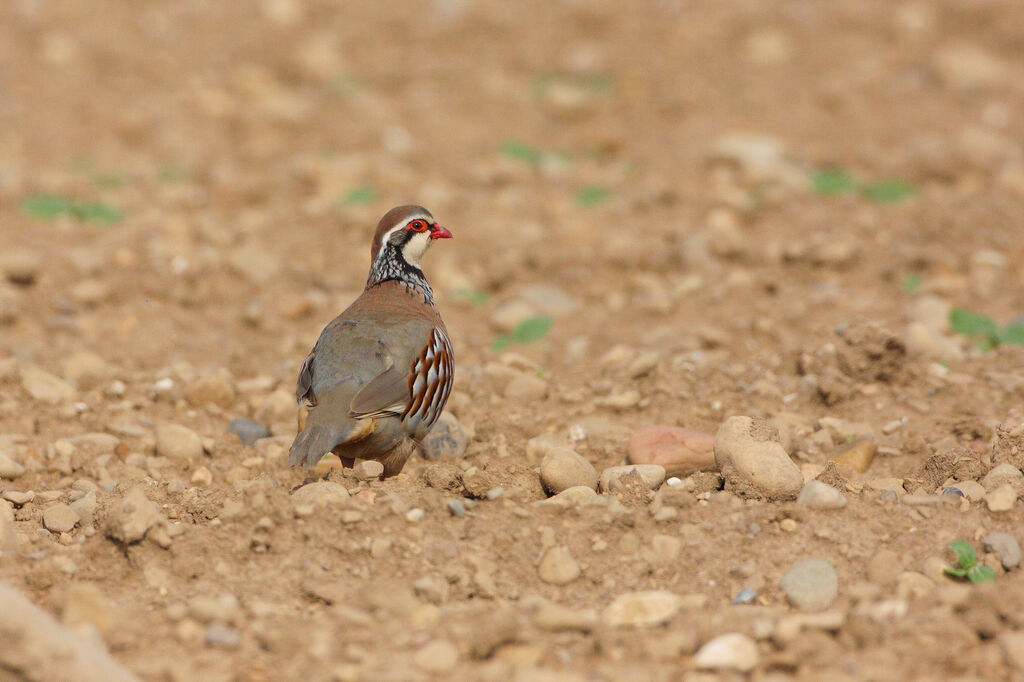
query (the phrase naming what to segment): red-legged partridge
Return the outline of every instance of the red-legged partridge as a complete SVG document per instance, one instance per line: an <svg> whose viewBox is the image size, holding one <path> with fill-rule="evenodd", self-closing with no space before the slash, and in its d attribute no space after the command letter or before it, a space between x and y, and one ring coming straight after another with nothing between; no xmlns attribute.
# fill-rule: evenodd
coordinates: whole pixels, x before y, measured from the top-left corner
<svg viewBox="0 0 1024 682"><path fill-rule="evenodd" d="M371 247L371 267L364 292L325 328L300 368L296 399L310 410L303 426L291 446L289 464L313 468L325 453L334 452L349 467L355 458L382 462L385 476L397 474L440 415L450 394L454 371L453 354L444 323L434 304L433 293L420 268L420 260L435 239L451 238L451 232L437 223L428 211L420 206L399 206L386 213L378 223Z"/></svg>

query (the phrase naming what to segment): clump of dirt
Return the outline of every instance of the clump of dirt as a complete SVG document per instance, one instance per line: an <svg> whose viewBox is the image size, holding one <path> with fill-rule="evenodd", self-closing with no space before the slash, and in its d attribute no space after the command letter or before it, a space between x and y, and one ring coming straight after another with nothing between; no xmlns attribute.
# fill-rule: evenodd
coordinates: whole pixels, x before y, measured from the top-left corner
<svg viewBox="0 0 1024 682"><path fill-rule="evenodd" d="M982 478L991 468L982 459L979 453L964 447L957 447L950 451L930 456L911 478L926 490L930 492L936 492L948 478L957 481L976 480Z"/></svg>

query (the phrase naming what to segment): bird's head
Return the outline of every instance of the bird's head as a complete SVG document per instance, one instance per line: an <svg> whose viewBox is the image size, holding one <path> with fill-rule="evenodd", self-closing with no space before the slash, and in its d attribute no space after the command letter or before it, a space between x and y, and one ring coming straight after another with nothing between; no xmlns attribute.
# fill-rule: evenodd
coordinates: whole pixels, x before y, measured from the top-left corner
<svg viewBox="0 0 1024 682"><path fill-rule="evenodd" d="M423 207L412 205L406 205L391 209L380 220L377 226L371 249L371 262L376 263L384 256L392 257L397 255L409 265L419 269L422 256L436 239L452 238L452 234L447 228L440 226L431 214Z"/></svg>

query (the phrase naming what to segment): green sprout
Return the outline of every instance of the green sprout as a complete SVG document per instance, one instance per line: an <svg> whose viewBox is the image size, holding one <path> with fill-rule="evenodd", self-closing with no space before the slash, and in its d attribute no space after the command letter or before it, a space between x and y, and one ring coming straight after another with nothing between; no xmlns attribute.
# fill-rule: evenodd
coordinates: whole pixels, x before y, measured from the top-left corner
<svg viewBox="0 0 1024 682"><path fill-rule="evenodd" d="M971 545L967 541L959 540L952 543L950 547L956 555L960 568L945 567L945 573L958 578L965 578L973 583L991 582L995 580L996 575L994 570L990 567L978 564L975 552Z"/></svg>
<svg viewBox="0 0 1024 682"><path fill-rule="evenodd" d="M80 221L92 221L112 223L121 221L125 217L121 208L101 202L81 202L55 194L37 194L25 198L21 205L23 212L30 216L40 219L54 219L64 216L69 216Z"/></svg>
<svg viewBox="0 0 1024 682"><path fill-rule="evenodd" d="M543 338L551 328L552 322L551 318L546 316L539 316L526 319L519 323L510 334L506 334L498 337L492 342L492 350L500 351L512 344L525 345Z"/></svg>
<svg viewBox="0 0 1024 682"><path fill-rule="evenodd" d="M978 339L978 348L982 350L989 350L1003 344L1008 344L1024 346L1024 324L1017 322L1011 323L1003 327L998 324L989 316L963 308L954 308L950 315L950 327L956 333Z"/></svg>

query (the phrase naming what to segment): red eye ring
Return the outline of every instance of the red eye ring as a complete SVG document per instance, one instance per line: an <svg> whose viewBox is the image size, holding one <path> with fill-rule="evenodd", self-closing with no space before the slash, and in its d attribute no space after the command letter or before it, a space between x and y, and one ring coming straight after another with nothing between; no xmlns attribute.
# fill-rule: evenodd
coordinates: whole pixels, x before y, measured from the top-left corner
<svg viewBox="0 0 1024 682"><path fill-rule="evenodd" d="M427 229L428 225L424 220L417 219L412 221L408 224L407 229L416 232L423 232Z"/></svg>

